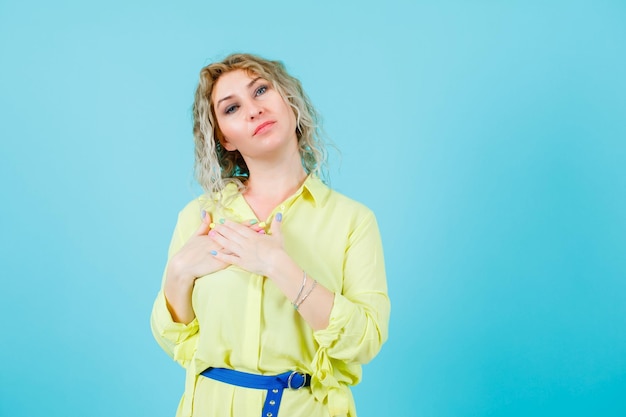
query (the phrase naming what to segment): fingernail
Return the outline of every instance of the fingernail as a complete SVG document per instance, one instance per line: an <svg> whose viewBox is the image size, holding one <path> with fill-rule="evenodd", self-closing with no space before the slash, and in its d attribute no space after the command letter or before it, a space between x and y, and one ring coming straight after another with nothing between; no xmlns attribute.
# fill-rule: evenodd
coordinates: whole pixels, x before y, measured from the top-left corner
<svg viewBox="0 0 626 417"><path fill-rule="evenodd" d="M265 230L262 229L257 232L260 234L265 234L266 233Z"/></svg>
<svg viewBox="0 0 626 417"><path fill-rule="evenodd" d="M225 223L225 219L224 218L220 218L219 221L220 224L224 224Z"/></svg>
<svg viewBox="0 0 626 417"><path fill-rule="evenodd" d="M210 230L212 231L209 231L208 235L211 237L213 237L217 234L216 233L214 230Z"/></svg>
<svg viewBox="0 0 626 417"><path fill-rule="evenodd" d="M202 218L204 219L206 216L206 211L204 210L202 210L201 215Z"/></svg>
<svg viewBox="0 0 626 417"><path fill-rule="evenodd" d="M213 250L210 251L211 255L215 256L216 254L217 256L217 251Z"/></svg>
<svg viewBox="0 0 626 417"><path fill-rule="evenodd" d="M262 228L266 227L266 223L265 222L261 222L257 225Z"/></svg>
<svg viewBox="0 0 626 417"><path fill-rule="evenodd" d="M282 220L282 213L278 212L280 213L277 213L275 217L278 222L281 222Z"/></svg>
<svg viewBox="0 0 626 417"><path fill-rule="evenodd" d="M215 223L210 223L210 225L209 225L212 230L215 226Z"/></svg>
<svg viewBox="0 0 626 417"><path fill-rule="evenodd" d="M257 223L258 221L256 219L252 219L248 222L252 225L253 225Z"/></svg>

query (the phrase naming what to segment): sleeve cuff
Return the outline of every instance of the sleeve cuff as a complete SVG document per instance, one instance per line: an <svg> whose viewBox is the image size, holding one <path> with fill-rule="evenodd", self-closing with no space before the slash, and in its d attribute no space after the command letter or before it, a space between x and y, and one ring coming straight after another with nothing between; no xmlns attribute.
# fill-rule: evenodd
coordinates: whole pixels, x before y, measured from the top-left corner
<svg viewBox="0 0 626 417"><path fill-rule="evenodd" d="M330 314L328 326L324 329L318 330L314 332L314 337L320 347L326 348L330 347L343 331L345 327L350 321L357 307L342 295L340 294L335 294L333 307Z"/></svg>
<svg viewBox="0 0 626 417"><path fill-rule="evenodd" d="M154 337L163 350L171 357L184 366L190 360L195 351L195 344L188 340L198 333L199 329L197 318L187 324L174 322L168 309L164 293L160 291L154 303L151 319L151 326Z"/></svg>

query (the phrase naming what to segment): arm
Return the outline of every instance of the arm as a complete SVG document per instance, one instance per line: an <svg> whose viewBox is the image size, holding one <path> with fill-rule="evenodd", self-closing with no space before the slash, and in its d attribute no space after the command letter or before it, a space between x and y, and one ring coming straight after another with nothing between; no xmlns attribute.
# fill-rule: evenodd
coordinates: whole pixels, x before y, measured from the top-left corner
<svg viewBox="0 0 626 417"><path fill-rule="evenodd" d="M345 385L357 384L361 377L361 365L368 362L375 357L388 337L388 329L390 310L383 256L382 245L377 224L373 213L369 212L350 234L345 249L343 273L343 287L341 293L336 293L334 303L327 327L313 333L318 346L311 365L313 375L311 389L318 401L327 401L332 415L346 414L351 407Z"/></svg>
<svg viewBox="0 0 626 417"><path fill-rule="evenodd" d="M320 347L331 358L348 363L367 363L377 354L388 336L388 328L390 312L390 303L388 298L382 244L374 213L369 212L351 233L346 248L344 266L343 288L341 294L335 294L335 302L331 312L328 326L315 332L314 336Z"/></svg>
<svg viewBox="0 0 626 417"><path fill-rule="evenodd" d="M210 229L211 215L203 211L200 226L181 248L169 259L164 276L163 291L165 296L167 308L175 322L187 324L194 320L195 316L191 302L194 285L197 278L204 276L226 267L228 264L217 260L210 251L221 249L208 235Z"/></svg>
<svg viewBox="0 0 626 417"><path fill-rule="evenodd" d="M390 305L388 297L381 240L374 215L368 210L348 236L345 247L342 292L335 294L318 283L298 311L313 329L315 338L326 354L335 359L348 363L366 363L376 355L387 337ZM220 260L237 265L244 269L272 279L290 301L295 301L303 282L303 271L284 250L279 220L274 219L271 226L271 235L255 233L235 223L229 222L218 226L209 234L231 254L216 252L215 257ZM312 288L314 277L310 277L302 294L308 293Z"/></svg>
<svg viewBox="0 0 626 417"><path fill-rule="evenodd" d="M220 264L209 254L215 244L205 235L209 228L210 220L208 215L203 221L199 215L200 209L197 202L191 202L179 215L178 221L169 247L168 262L162 280L162 288L156 297L151 316L151 326L152 332L157 342L168 355L184 366L193 357L199 327L191 303L191 295L195 281L195 274L210 273L212 268L219 268ZM201 259L209 259L208 266L202 264Z"/></svg>
<svg viewBox="0 0 626 417"><path fill-rule="evenodd" d="M327 326L333 305L334 294L322 285L315 282L313 277L307 277L306 287L303 280L304 272L298 264L288 255L283 246L283 238L280 225L281 216L277 215L272 221L270 234L260 234L251 228L229 221L216 226L209 234L224 249L214 254L215 258L224 262L231 263L251 272L267 277L272 280L288 299L293 302L307 294L306 302L302 303L298 311L305 321L315 330L322 329Z"/></svg>

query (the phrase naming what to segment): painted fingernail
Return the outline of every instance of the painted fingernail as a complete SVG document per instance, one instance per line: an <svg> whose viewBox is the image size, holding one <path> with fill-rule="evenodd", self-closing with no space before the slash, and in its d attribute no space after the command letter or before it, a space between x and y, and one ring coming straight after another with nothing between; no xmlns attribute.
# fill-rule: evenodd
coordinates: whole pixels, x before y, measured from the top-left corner
<svg viewBox="0 0 626 417"><path fill-rule="evenodd" d="M225 223L225 219L224 218L220 218L219 221L220 224L224 224Z"/></svg>
<svg viewBox="0 0 626 417"><path fill-rule="evenodd" d="M262 229L257 232L260 234L265 234L266 233L265 230Z"/></svg>
<svg viewBox="0 0 626 417"><path fill-rule="evenodd" d="M211 255L215 256L216 254L217 256L217 251L213 250L210 251Z"/></svg>
<svg viewBox="0 0 626 417"><path fill-rule="evenodd" d="M209 231L208 235L211 237L213 237L217 234L216 233L214 230L210 230L212 231Z"/></svg>
<svg viewBox="0 0 626 417"><path fill-rule="evenodd" d="M280 212L276 214L275 219L279 222L283 221L282 220L282 212L281 214Z"/></svg>
<svg viewBox="0 0 626 417"><path fill-rule="evenodd" d="M210 223L210 225L209 225L212 230L215 226L215 223Z"/></svg>
<svg viewBox="0 0 626 417"><path fill-rule="evenodd" d="M265 222L261 222L257 225L262 228L266 227L266 223Z"/></svg>
<svg viewBox="0 0 626 417"><path fill-rule="evenodd" d="M250 225L254 225L255 224L259 222L255 219L251 219L249 222Z"/></svg>
<svg viewBox="0 0 626 417"><path fill-rule="evenodd" d="M206 216L206 211L204 210L202 210L201 215L202 218L204 219Z"/></svg>

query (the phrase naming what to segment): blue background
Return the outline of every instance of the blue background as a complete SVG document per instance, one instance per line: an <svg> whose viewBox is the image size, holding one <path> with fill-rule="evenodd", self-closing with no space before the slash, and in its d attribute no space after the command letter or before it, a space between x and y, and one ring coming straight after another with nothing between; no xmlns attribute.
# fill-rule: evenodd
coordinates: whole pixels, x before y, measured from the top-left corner
<svg viewBox="0 0 626 417"><path fill-rule="evenodd" d="M364 381L354 389L360 416L626 416L626 169L626 3L615 1L472 1L304 2L114 1L105 2L0 0L1 275L0 296L0 416L172 416L183 388L183 371L161 352L150 334L148 320L178 210L200 191L192 179L191 101L200 67L233 51L248 51L284 61L291 73L299 77L325 119L325 129L343 153L332 157L332 186L371 207L378 217L385 246L392 314L390 338L377 358L364 368Z"/></svg>

